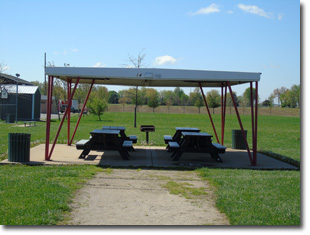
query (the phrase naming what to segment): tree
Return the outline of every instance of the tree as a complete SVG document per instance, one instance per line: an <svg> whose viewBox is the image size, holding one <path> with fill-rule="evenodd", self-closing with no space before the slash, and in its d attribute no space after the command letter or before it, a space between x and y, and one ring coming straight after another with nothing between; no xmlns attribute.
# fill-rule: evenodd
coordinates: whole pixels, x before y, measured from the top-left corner
<svg viewBox="0 0 310 235"><path fill-rule="evenodd" d="M200 114L200 108L204 105L203 103L203 99L201 94L199 88L195 88L193 92L190 93L189 98L189 105L193 105L197 107Z"/></svg>
<svg viewBox="0 0 310 235"><path fill-rule="evenodd" d="M271 112L273 105L275 96L273 95L275 94L270 94L269 98L268 96L269 102L268 106L270 110L270 114L271 116Z"/></svg>
<svg viewBox="0 0 310 235"><path fill-rule="evenodd" d="M98 115L99 119L99 121L101 121L101 117L100 117L104 112L107 109L108 105L108 104L105 99L101 99L97 96L90 100L88 104L89 112L93 114Z"/></svg>
<svg viewBox="0 0 310 235"><path fill-rule="evenodd" d="M201 95L198 97L197 98L194 104L198 109L200 114L200 110L203 105L203 99Z"/></svg>
<svg viewBox="0 0 310 235"><path fill-rule="evenodd" d="M176 87L173 92L174 104L177 105L182 105L182 96L186 95L185 94L183 90L179 87Z"/></svg>
<svg viewBox="0 0 310 235"><path fill-rule="evenodd" d="M220 95L218 90L212 90L207 93L207 95L206 100L209 106L209 107L213 108L213 115L214 113L214 109L220 106Z"/></svg>
<svg viewBox="0 0 310 235"><path fill-rule="evenodd" d="M281 108L282 107L287 107L294 108L299 107L300 97L300 85L294 85L290 88L292 89L286 89L285 92L280 95Z"/></svg>
<svg viewBox="0 0 310 235"><path fill-rule="evenodd" d="M288 89L284 87L279 88L281 89L278 88L273 91L274 97L275 95L275 99L276 97L278 101L278 106L282 105L281 104L281 97L280 99L281 95L282 94Z"/></svg>
<svg viewBox="0 0 310 235"><path fill-rule="evenodd" d="M237 96L236 92L232 91L234 92L232 92L233 98L232 100L231 95L230 93L227 93L227 105L230 109L230 115L231 113L231 108L234 107L233 100L234 100L238 108L239 104L239 103L241 100L239 102L239 100Z"/></svg>
<svg viewBox="0 0 310 235"><path fill-rule="evenodd" d="M251 104L251 88L249 88L251 87L247 88L243 94L243 101L246 106L250 106ZM256 89L254 88L252 88L253 100L254 102L256 99L256 95L255 97Z"/></svg>
<svg viewBox="0 0 310 235"><path fill-rule="evenodd" d="M117 104L120 97L120 95L115 91L109 91L109 94L108 103L115 104Z"/></svg>
<svg viewBox="0 0 310 235"><path fill-rule="evenodd" d="M157 108L159 105L159 96L157 90L156 90L152 88L148 89L147 90L146 95L147 101L147 105L152 108L153 108L153 114L156 107Z"/></svg>

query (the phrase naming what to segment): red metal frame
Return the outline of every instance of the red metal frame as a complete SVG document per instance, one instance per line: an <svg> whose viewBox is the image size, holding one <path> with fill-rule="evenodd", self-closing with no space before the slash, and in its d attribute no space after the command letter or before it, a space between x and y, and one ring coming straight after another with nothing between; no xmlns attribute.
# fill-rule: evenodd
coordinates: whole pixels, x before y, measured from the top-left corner
<svg viewBox="0 0 310 235"><path fill-rule="evenodd" d="M238 109L235 101L233 95L230 83L229 81L227 82L228 86L231 96L235 109L235 110L239 123L242 133L244 140L246 144L246 148L248 153L251 164L251 165L256 165L256 163L254 164L254 162L252 158L248 143L246 137L242 123Z"/></svg>
<svg viewBox="0 0 310 235"><path fill-rule="evenodd" d="M199 84L200 88L204 101L205 105L207 109L207 111L209 115L209 116L213 129L214 132L217 140L217 143L220 143L215 127L213 121L209 108L206 101L205 95L204 95L202 87L200 81Z"/></svg>
<svg viewBox="0 0 310 235"><path fill-rule="evenodd" d="M245 134L238 109L235 101L233 95L230 82L228 81L222 83L221 92L221 104L222 102L221 115L222 120L221 127L222 127L221 132L222 136L221 142L223 146L224 140L225 119L226 113L227 87L230 88L229 89L239 123L246 145L247 150L251 164L254 166L257 164L257 128L258 106L258 82L255 82L256 89L255 96L255 114L253 110L254 106L253 101L253 85L250 81L251 99L251 106L252 128L253 159L248 144ZM68 145L71 145L78 127L79 123L94 84L95 80L93 80L85 101L77 123L71 139L70 138L70 117L71 103L78 84L79 82L79 78L77 78L74 88L71 94L72 79L67 79L68 85L68 105L66 109L62 119L55 138L50 153L49 150L50 130L51 112L52 96L53 88L53 84L54 76L48 76L48 83L47 106L46 136L45 151L45 160L50 160L52 154L64 121L64 120L68 114ZM219 139L215 128L209 108L207 104L205 96L200 82L199 84L200 88L209 116L216 138L219 144ZM225 83L225 96L223 100L223 89Z"/></svg>
<svg viewBox="0 0 310 235"><path fill-rule="evenodd" d="M224 133L225 125L226 109L227 92L227 85L225 85L225 96L224 98L223 96L223 89L224 83L222 83L221 92L221 115L222 119L221 128L221 144L224 145ZM224 100L223 102L223 97L224 99Z"/></svg>
<svg viewBox="0 0 310 235"><path fill-rule="evenodd" d="M70 143L70 129L71 117L70 119L71 115L71 102L69 102L69 100L71 96L71 91L72 79L68 78L67 79L67 98L68 96L67 101L68 99L67 107L68 111L67 112L67 143L70 147L71 144Z"/></svg>
<svg viewBox="0 0 310 235"><path fill-rule="evenodd" d="M255 83L256 87L255 102L256 100L255 105L255 129L254 127L255 131L255 137L254 135L255 139L253 149L253 161L255 166L257 163L257 127L258 121L257 123L258 117L258 82L256 81Z"/></svg>
<svg viewBox="0 0 310 235"><path fill-rule="evenodd" d="M46 150L45 155L46 153L45 160L50 160L52 154L56 143L60 132L65 119L69 109L70 105L68 105L65 111L59 127L55 138L50 152L48 152L48 148L46 143ZM73 91L70 97L69 96L68 104L71 104L72 100L78 84L79 82L79 78L77 78ZM47 132L49 132L50 132L50 110L48 114L47 114L49 117L49 124L47 124ZM48 109L51 109L51 102L48 98ZM48 139L50 138L46 139L46 142L50 140ZM51 96L52 92L52 90L50 93ZM48 134L47 134L49 138L49 133Z"/></svg>
<svg viewBox="0 0 310 235"><path fill-rule="evenodd" d="M50 134L50 130L51 112L52 94L53 84L53 80L54 78L52 76L48 76L48 85L47 102L47 107L46 116L47 114L46 121L46 134L45 151L45 160L49 160L48 156L49 152L49 146Z"/></svg>
<svg viewBox="0 0 310 235"><path fill-rule="evenodd" d="M87 96L83 105L83 107L80 113L76 126L71 139L69 145L71 145L73 141L75 135L78 127L79 125L80 120L82 116L86 105L91 92L92 88L94 84L95 80L92 81L92 82L89 90Z"/></svg>

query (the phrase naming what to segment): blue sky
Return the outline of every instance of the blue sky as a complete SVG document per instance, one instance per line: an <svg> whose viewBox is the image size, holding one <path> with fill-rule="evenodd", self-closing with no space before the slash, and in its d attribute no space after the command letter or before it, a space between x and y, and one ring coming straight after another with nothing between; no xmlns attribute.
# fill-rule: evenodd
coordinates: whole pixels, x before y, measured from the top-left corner
<svg viewBox="0 0 310 235"><path fill-rule="evenodd" d="M143 49L146 55L145 63L148 67L193 69L231 71L258 72L262 73L259 89L260 101L264 100L277 88L284 86L289 88L294 84L300 84L300 2L296 0L213 0L209 1L191 0L150 0L146 1L138 0L89 0L85 1L69 0L20 1L16 0L5 0L1 2L0 26L1 30L0 45L0 62L6 65L6 72L13 75L19 73L23 79L30 81L37 80L43 82L44 78L44 53L47 52L47 61L53 62L57 66L62 66L66 63L76 67L90 67L94 66L109 67L122 67L128 63L128 54L135 56ZM240 96L248 86L233 87ZM123 89L127 87L107 87L114 90Z"/></svg>

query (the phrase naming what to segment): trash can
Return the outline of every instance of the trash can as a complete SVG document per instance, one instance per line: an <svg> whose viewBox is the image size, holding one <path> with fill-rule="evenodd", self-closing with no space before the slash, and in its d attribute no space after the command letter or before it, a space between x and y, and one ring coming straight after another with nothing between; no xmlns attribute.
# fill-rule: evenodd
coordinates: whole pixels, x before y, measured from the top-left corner
<svg viewBox="0 0 310 235"><path fill-rule="evenodd" d="M6 123L14 123L15 119L15 115L13 114L7 114L6 117Z"/></svg>
<svg viewBox="0 0 310 235"><path fill-rule="evenodd" d="M30 140L31 134L23 133L9 133L8 136L8 160L11 162L29 162L30 160Z"/></svg>
<svg viewBox="0 0 310 235"><path fill-rule="evenodd" d="M246 143L243 136L242 131L243 130L232 130L232 149L246 149ZM246 138L247 138L247 130L244 130Z"/></svg>

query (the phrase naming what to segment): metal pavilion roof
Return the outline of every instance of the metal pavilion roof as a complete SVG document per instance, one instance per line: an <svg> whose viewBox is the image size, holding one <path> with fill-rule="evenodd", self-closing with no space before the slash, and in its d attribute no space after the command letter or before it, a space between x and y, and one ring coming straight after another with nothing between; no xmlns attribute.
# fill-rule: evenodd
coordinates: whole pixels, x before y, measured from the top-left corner
<svg viewBox="0 0 310 235"><path fill-rule="evenodd" d="M63 80L67 80L67 78L71 78L74 83L77 78L80 78L79 83L91 83L95 78L95 84L114 85L139 86L164 87L196 87L200 82L202 87L221 87L223 82L229 81L232 85L243 84L243 83L260 81L260 77L261 73L257 72L238 72L220 71L198 70L172 69L146 68L110 68L66 67L46 67L45 71L47 75L55 77Z"/></svg>

